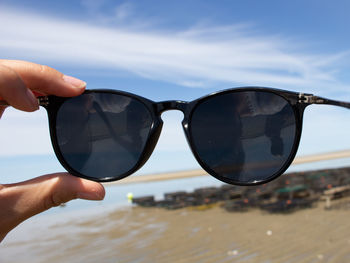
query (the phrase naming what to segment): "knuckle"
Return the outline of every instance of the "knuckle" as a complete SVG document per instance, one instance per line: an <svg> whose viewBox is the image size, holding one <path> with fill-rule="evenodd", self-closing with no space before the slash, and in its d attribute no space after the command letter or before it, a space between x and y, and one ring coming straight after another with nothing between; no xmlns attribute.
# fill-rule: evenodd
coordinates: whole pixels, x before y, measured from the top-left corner
<svg viewBox="0 0 350 263"><path fill-rule="evenodd" d="M62 200L59 194L55 193L53 193L50 198L50 202L53 208L54 207L59 206L62 202Z"/></svg>
<svg viewBox="0 0 350 263"><path fill-rule="evenodd" d="M38 67L38 72L39 70L40 74L45 74L43 75L50 73L52 71L50 67L46 65L38 65L39 69Z"/></svg>
<svg viewBox="0 0 350 263"><path fill-rule="evenodd" d="M53 207L56 207L62 204L64 202L58 193L53 193L47 197L44 202L44 209L47 210Z"/></svg>
<svg viewBox="0 0 350 263"><path fill-rule="evenodd" d="M58 77L61 77L63 74L53 68L46 65L40 65L39 63L38 68L39 75L40 75L42 79L54 79Z"/></svg>
<svg viewBox="0 0 350 263"><path fill-rule="evenodd" d="M60 206L60 205L69 201L76 198L76 194L74 191L70 191L66 186L63 181L59 178L55 176L52 179L52 187L44 201L44 206L45 210L49 209L50 208Z"/></svg>

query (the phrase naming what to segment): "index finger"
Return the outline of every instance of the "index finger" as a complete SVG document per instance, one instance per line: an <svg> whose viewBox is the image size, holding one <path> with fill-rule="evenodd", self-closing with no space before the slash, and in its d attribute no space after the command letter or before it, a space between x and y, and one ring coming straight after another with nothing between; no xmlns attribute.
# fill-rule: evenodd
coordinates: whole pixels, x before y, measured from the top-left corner
<svg viewBox="0 0 350 263"><path fill-rule="evenodd" d="M19 75L26 87L36 93L44 95L53 95L65 97L77 96L83 92L87 84L83 81L70 76L65 75L62 73L52 68L47 66L24 61L16 60L8 60L0 59L0 65L6 66L14 71Z"/></svg>

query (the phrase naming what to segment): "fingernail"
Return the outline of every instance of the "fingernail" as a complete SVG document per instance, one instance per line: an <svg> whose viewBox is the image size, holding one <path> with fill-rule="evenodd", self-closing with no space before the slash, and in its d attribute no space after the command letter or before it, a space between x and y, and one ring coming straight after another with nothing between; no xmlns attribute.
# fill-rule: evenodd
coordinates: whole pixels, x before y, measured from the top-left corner
<svg viewBox="0 0 350 263"><path fill-rule="evenodd" d="M26 92L27 97L28 101L33 108L38 109L39 109L39 105L38 100L35 96L31 90L27 89Z"/></svg>
<svg viewBox="0 0 350 263"><path fill-rule="evenodd" d="M64 81L70 84L75 87L80 89L85 87L86 86L86 82L83 81L74 77L65 75L64 74L63 79Z"/></svg>
<svg viewBox="0 0 350 263"><path fill-rule="evenodd" d="M104 195L102 196L98 193L100 192L79 192L77 195L77 196L79 199L92 200L102 200L104 199Z"/></svg>

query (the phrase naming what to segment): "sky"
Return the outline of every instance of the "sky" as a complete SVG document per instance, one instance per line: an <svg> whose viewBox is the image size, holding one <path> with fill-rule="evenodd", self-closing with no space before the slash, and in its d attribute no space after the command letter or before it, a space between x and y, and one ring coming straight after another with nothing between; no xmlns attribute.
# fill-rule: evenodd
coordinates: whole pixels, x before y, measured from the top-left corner
<svg viewBox="0 0 350 263"><path fill-rule="evenodd" d="M350 37L348 33L350 1L301 0L291 1L198 1L164 1L158 0L142 1L82 0L48 1L0 0L0 57L7 59L21 59L51 66L67 74L83 79L89 89L104 88L128 91L156 101L174 99L189 101L222 89L243 86L266 86L289 90L314 93L321 96L350 101ZM23 163L30 156L50 156L46 166L46 170L63 169L52 159L53 153L49 137L46 112L42 109L34 113L24 113L8 108L0 122L0 163L4 165L12 162ZM305 113L303 136L298 154L302 155L350 148L348 133L350 126L350 111L336 107L315 105L308 107ZM162 116L165 123L160 140L153 155L142 171L146 173L169 170L180 170L198 167L190 152L181 128L182 112L166 112ZM23 167L16 172L22 172Z"/></svg>

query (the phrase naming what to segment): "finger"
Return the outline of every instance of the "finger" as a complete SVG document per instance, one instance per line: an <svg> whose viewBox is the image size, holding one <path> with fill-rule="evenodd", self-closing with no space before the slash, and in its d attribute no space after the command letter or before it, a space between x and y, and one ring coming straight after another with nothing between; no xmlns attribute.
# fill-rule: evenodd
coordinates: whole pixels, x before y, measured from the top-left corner
<svg viewBox="0 0 350 263"><path fill-rule="evenodd" d="M39 105L37 100L31 91L28 89L26 87L20 76L12 69L6 66L0 64L0 96L9 104L18 109L26 111L33 111L38 109ZM0 110L4 109L2 105Z"/></svg>
<svg viewBox="0 0 350 263"><path fill-rule="evenodd" d="M58 173L56 174L46 175L20 183L0 186L0 240L11 230L19 224L30 217L53 207L77 198L89 200L103 200L105 193L104 187L99 183L72 176L66 173Z"/></svg>
<svg viewBox="0 0 350 263"><path fill-rule="evenodd" d="M83 81L70 76L65 75L62 73L52 68L47 66L24 61L14 60L0 60L0 65L10 68L16 72L21 78L26 87L32 90L42 94L49 94L66 97L75 96L81 94L84 90L87 84Z"/></svg>

